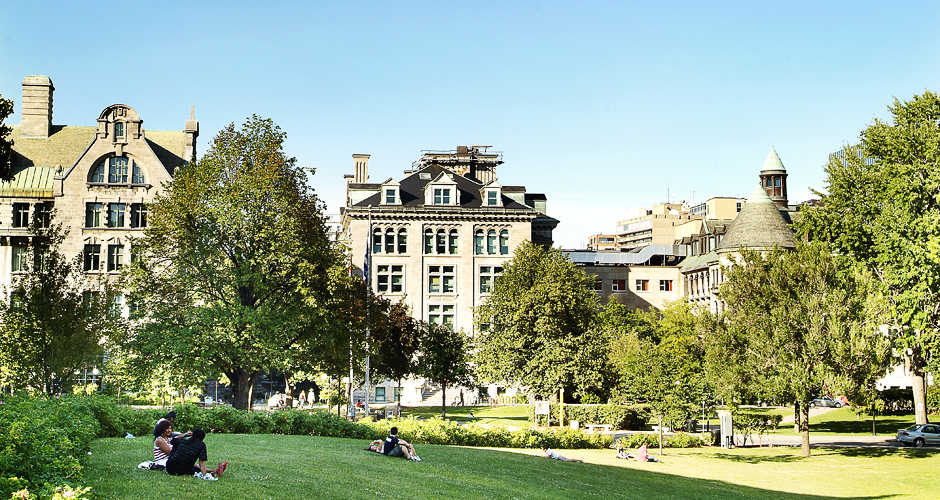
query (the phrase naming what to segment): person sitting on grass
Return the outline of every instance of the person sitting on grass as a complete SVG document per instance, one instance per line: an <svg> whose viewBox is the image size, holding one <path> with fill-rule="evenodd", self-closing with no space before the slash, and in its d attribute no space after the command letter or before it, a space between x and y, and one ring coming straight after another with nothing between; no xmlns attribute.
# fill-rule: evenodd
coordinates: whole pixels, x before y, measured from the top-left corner
<svg viewBox="0 0 940 500"><path fill-rule="evenodd" d="M204 441L205 433L201 428L192 429L192 437L188 439L182 438L175 438L172 443L173 447L166 463L166 471L172 475L185 475L192 474L198 478L208 480L216 480L221 477L227 465L227 461L221 462L215 470L208 472L206 468L207 454L207 449ZM198 458L199 467L194 466Z"/></svg>
<svg viewBox="0 0 940 500"><path fill-rule="evenodd" d="M157 431L157 426L162 422L168 421L175 429L175 423L176 411L171 411L157 421L154 430L155 436ZM189 437L191 434L191 432L187 432L186 434L182 434L178 432L173 432L170 437L176 437L181 435L184 437Z"/></svg>
<svg viewBox="0 0 940 500"><path fill-rule="evenodd" d="M567 458L550 449L548 446L543 444L542 446L543 454L538 456L546 458L569 462L577 462L584 463L584 461L580 459L575 459Z"/></svg>
<svg viewBox="0 0 940 500"><path fill-rule="evenodd" d="M172 446L170 442L173 426L169 420L161 420L157 425L154 431L154 444L153 449L154 459L154 463L150 465L150 470L164 470L166 467L166 462L172 450Z"/></svg>
<svg viewBox="0 0 940 500"><path fill-rule="evenodd" d="M639 447L636 455L628 452L624 458L629 459L634 459L640 462L656 462L656 459L648 455L648 446L644 443Z"/></svg>
<svg viewBox="0 0 940 500"><path fill-rule="evenodd" d="M407 459L414 461L421 461L421 458L417 456L413 446L405 441L398 438L398 431L397 427L391 427L390 434L385 440L383 444L383 454L392 457L404 457Z"/></svg>

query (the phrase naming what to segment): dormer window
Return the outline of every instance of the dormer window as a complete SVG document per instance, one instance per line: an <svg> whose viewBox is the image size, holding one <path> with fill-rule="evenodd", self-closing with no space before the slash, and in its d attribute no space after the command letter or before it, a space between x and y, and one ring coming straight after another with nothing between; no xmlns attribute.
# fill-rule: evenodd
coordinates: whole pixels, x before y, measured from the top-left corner
<svg viewBox="0 0 940 500"><path fill-rule="evenodd" d="M385 192L385 204L395 204L396 198L396 190L394 189L386 189Z"/></svg>
<svg viewBox="0 0 940 500"><path fill-rule="evenodd" d="M451 188L434 188L434 205L451 205Z"/></svg>
<svg viewBox="0 0 940 500"><path fill-rule="evenodd" d="M494 190L489 190L487 193L487 206L497 206L498 204L498 192Z"/></svg>
<svg viewBox="0 0 940 500"><path fill-rule="evenodd" d="M401 205L400 190L400 186L398 182L391 179L386 180L382 185L380 193L381 195L380 200L382 205Z"/></svg>

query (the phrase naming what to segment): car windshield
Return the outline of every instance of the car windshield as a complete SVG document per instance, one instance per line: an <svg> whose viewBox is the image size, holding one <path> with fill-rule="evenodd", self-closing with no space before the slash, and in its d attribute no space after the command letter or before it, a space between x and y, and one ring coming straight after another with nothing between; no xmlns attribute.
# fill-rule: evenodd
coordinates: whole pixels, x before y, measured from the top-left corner
<svg viewBox="0 0 940 500"><path fill-rule="evenodd" d="M912 431L918 430L921 426L923 424L915 424L905 429L905 430Z"/></svg>

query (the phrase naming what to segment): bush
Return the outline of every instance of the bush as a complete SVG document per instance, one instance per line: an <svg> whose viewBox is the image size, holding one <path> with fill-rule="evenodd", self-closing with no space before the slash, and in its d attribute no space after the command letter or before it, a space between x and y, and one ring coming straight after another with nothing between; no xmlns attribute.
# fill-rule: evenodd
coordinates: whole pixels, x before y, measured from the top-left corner
<svg viewBox="0 0 940 500"><path fill-rule="evenodd" d="M912 391L909 389L885 389L879 393L878 399L883 402L884 406L883 415L897 415L909 413L913 413L914 407Z"/></svg>
<svg viewBox="0 0 940 500"><path fill-rule="evenodd" d="M645 405L635 405L631 406L610 404L602 405L580 404L565 404L565 416L567 421L575 420L583 424L602 424L611 425L615 429L640 430L646 427L646 419L644 415ZM550 409L549 421L555 425L559 425L560 417L560 409L558 404L551 404ZM534 405L529 405L528 410L528 417L530 422L544 424L544 416L539 416L541 421L536 420L534 412Z"/></svg>
<svg viewBox="0 0 940 500"><path fill-rule="evenodd" d="M381 420L377 422L361 422L359 425L369 428L375 437L382 437L388 434L391 427L396 426L399 430L399 436L409 442L420 444L513 448L539 448L544 444L554 448L579 449L607 448L613 439L607 434L593 434L567 428L561 428L545 430L523 429L512 431L500 426L485 426L474 424L462 425L436 418L424 421L411 418L388 420Z"/></svg>
<svg viewBox="0 0 940 500"><path fill-rule="evenodd" d="M677 448L685 448L711 445L712 435L708 433L697 434L680 432L669 436L664 436L664 447ZM649 447L659 447L659 434L655 433L636 433L619 439L624 448L638 448L645 443Z"/></svg>

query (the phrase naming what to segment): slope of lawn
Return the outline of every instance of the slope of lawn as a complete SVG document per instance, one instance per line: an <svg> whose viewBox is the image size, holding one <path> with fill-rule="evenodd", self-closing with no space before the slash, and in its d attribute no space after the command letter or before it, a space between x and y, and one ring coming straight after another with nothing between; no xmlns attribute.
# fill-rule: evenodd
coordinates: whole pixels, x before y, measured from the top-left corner
<svg viewBox="0 0 940 500"><path fill-rule="evenodd" d="M224 458L230 462L223 479L213 482L135 469L137 463L151 457L152 441L145 437L134 439L102 439L95 442L85 477L98 499L259 499L387 497L425 499L472 498L641 498L756 499L889 498L939 498L940 488L933 477L940 464L940 449L815 449L813 458L801 459L797 448L668 450L660 463L638 463L614 459L612 450L560 450L566 456L583 459L589 463L568 463L534 457L536 450L500 450L418 445L423 462L417 463L386 457L363 450L367 442L348 439L273 435L209 435L206 440L212 465Z"/></svg>
<svg viewBox="0 0 940 500"><path fill-rule="evenodd" d="M510 406L447 406L446 411L446 419L456 422L471 422L508 427L527 428L530 424L527 414L528 405L512 405ZM402 417L413 416L424 419L441 416L441 406L402 407ZM468 415L473 412L473 419Z"/></svg>

